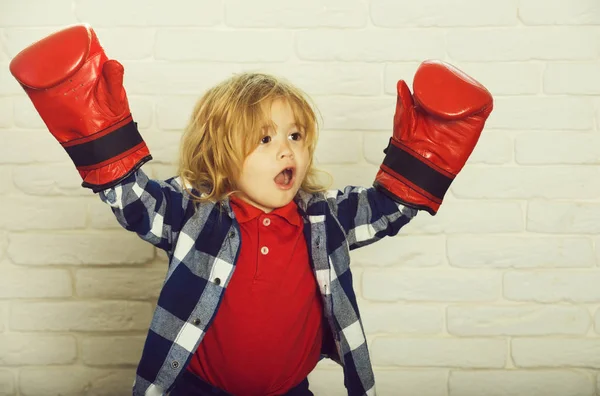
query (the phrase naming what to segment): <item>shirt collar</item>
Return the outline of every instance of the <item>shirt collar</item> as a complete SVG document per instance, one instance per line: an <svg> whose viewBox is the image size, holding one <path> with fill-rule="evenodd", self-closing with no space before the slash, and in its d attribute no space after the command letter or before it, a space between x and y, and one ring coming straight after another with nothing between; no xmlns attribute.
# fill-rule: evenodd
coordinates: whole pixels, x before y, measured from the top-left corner
<svg viewBox="0 0 600 396"><path fill-rule="evenodd" d="M264 211L250 204L236 196L232 195L230 198L232 208L239 223L244 223L255 219L265 213ZM294 200L282 207L274 209L273 211L267 214L277 216L285 220L290 224L296 226L301 226L303 222L298 210L298 206Z"/></svg>

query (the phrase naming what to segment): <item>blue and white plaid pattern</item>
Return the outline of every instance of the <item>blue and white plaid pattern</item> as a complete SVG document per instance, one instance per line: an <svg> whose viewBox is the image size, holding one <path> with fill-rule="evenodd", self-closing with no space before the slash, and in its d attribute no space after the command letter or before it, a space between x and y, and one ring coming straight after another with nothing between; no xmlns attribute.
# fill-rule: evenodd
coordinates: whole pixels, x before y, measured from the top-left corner
<svg viewBox="0 0 600 396"><path fill-rule="evenodd" d="M100 198L110 205L120 224L126 229L137 233L141 238L166 251L169 259L169 268L148 333L133 388L133 396L163 396L169 391L195 351L215 316L217 309L233 273L240 248L240 229L228 200L218 203L195 204L183 188L179 178L172 178L165 181L150 180L141 169L116 186L100 193ZM348 396L375 395L374 377L352 282L349 251L395 234L416 215L417 210L400 205L373 188L347 187L342 191L312 194L298 192L296 199L300 213L304 220L304 232L315 277L322 295L325 316L334 336L337 352L341 359Z"/></svg>

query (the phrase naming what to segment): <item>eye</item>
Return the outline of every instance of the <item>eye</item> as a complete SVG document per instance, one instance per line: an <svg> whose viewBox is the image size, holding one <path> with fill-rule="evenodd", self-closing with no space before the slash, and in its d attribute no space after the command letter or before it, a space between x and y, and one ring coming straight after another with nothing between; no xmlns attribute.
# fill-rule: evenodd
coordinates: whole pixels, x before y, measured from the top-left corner
<svg viewBox="0 0 600 396"><path fill-rule="evenodd" d="M261 142L262 144L266 144L270 142L271 141L271 137L267 135L262 137Z"/></svg>
<svg viewBox="0 0 600 396"><path fill-rule="evenodd" d="M290 135L290 138L291 136L292 140L297 141L302 139L303 137L302 133L298 132L295 132Z"/></svg>

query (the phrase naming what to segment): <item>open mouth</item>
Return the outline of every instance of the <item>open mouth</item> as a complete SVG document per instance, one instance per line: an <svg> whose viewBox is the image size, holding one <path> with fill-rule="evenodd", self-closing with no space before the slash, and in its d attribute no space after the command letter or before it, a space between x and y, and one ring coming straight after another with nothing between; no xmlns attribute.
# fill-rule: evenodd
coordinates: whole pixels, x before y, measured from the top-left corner
<svg viewBox="0 0 600 396"><path fill-rule="evenodd" d="M295 168L291 167L290 167L283 169L274 179L275 183L280 187L284 188L288 188L292 186L294 180L295 172Z"/></svg>

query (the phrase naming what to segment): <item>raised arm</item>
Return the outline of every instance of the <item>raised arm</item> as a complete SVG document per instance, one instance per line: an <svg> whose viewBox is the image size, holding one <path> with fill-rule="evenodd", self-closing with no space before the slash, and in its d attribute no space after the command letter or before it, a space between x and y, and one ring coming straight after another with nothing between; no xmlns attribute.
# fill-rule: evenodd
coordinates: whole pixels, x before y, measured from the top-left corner
<svg viewBox="0 0 600 396"><path fill-rule="evenodd" d="M10 71L26 92L48 129L69 155L82 178L82 186L100 194L101 199L110 204L118 220L126 229L136 232L144 239L166 250L170 249L173 227L190 203L185 199L179 184L175 179L165 182L151 181L139 168L151 159L151 155L133 120L123 84L124 67L115 60L108 59L93 30L88 25L75 25L54 33L24 49L10 62Z"/></svg>
<svg viewBox="0 0 600 396"><path fill-rule="evenodd" d="M493 108L493 97L481 84L454 67L439 61L426 61L418 68L413 81L414 97L403 80L398 81L397 87L398 93L393 128L393 135L385 151L386 155L381 165L372 188L349 187L342 191L329 193L328 202L337 213L348 236L348 241L351 249L369 244L385 236L393 236L415 216L418 210L425 210L432 215L436 214L449 187L470 156Z"/></svg>

